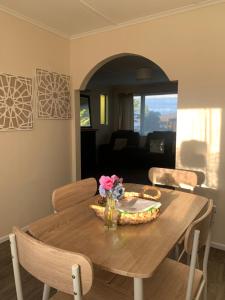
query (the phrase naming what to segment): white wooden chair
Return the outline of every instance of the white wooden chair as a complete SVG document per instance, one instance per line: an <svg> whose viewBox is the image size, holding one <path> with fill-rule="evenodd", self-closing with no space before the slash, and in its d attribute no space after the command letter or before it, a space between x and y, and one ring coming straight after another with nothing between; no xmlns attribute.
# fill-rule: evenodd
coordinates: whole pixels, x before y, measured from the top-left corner
<svg viewBox="0 0 225 300"><path fill-rule="evenodd" d="M88 179L84 179L74 182L73 182L64 186L60 187L53 191L52 198L52 203L55 213L60 212L70 207L74 206L78 203L88 199L92 197L96 194L97 188L97 183L95 178L86 178ZM103 281L103 282L108 283L114 276L115 275L107 271L95 267L95 270L96 278Z"/></svg>
<svg viewBox="0 0 225 300"><path fill-rule="evenodd" d="M97 188L97 183L95 179L96 178L88 178L86 179L81 180L74 182L73 182L64 186L60 187L53 191L52 198L52 204L55 211L56 212L62 211L72 206L73 206L82 201L92 197L96 194Z"/></svg>
<svg viewBox="0 0 225 300"><path fill-rule="evenodd" d="M163 300L198 300L203 295L205 300L207 299L207 269L211 237L211 232L213 213L213 201L209 199L207 210L201 217L193 222L186 231L185 238L185 246L183 254L191 254L191 258L190 267L180 262L167 258L163 262L156 271L151 278L144 280L144 299ZM112 286L119 289L131 297L132 286L133 282L128 278L125 279L121 276L117 276L111 283ZM205 247L202 270L196 268L198 253L202 247Z"/></svg>
<svg viewBox="0 0 225 300"><path fill-rule="evenodd" d="M101 282L93 281L93 267L91 261L84 255L63 250L47 245L33 238L19 229L14 227L13 233L10 236L10 241L14 274L17 298L17 300L24 300L20 274L20 265L22 265L25 270L44 283L44 290L42 300L46 300L50 299L55 300L83 300L81 299L90 300L127 300L129 298L114 289ZM55 288L58 292L49 299L50 287Z"/></svg>
<svg viewBox="0 0 225 300"><path fill-rule="evenodd" d="M152 183L154 185L171 186L169 187L179 188L187 190L193 191L197 184L198 179L196 173L192 171L183 170L175 169L170 169L153 167L149 169L149 171L148 175L149 179Z"/></svg>
<svg viewBox="0 0 225 300"><path fill-rule="evenodd" d="M163 186L172 187L176 189L181 189L186 191L193 192L195 187L196 187L198 180L198 178L195 172L186 170L174 169L170 169L154 167L149 169L149 171L148 176L153 185L158 185ZM180 240L178 242L175 248L175 256L178 260L180 249L182 247L184 240L184 236L182 236ZM187 258L187 262L189 262L189 255Z"/></svg>

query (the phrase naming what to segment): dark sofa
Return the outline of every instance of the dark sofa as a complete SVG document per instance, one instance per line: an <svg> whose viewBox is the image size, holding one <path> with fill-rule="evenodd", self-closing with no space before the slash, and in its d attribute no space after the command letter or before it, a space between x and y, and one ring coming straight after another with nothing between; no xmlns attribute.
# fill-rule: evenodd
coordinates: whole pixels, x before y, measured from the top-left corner
<svg viewBox="0 0 225 300"><path fill-rule="evenodd" d="M105 166L113 166L123 168L149 168L154 166L171 168L175 168L175 153L176 137L176 133L168 131L166 132L152 132L147 135L144 147L140 147L140 134L131 130L118 130L120 131L113 132L109 144L104 144L99 147L99 161L100 165Z"/></svg>
<svg viewBox="0 0 225 300"><path fill-rule="evenodd" d="M175 132L167 131L163 131L161 132L153 132L148 134L147 136L144 150L141 156L142 164L146 166L147 167L159 167L174 168L175 166L175 158L176 138L176 134Z"/></svg>
<svg viewBox="0 0 225 300"><path fill-rule="evenodd" d="M99 160L100 165L116 165L118 166L122 164L122 166L127 165L128 161L129 161L128 156L132 155L133 151L133 150L138 149L140 137L139 133L135 132L131 130L119 130L112 133L111 138L109 144L106 144L100 145L98 153L99 153L99 157L98 162Z"/></svg>

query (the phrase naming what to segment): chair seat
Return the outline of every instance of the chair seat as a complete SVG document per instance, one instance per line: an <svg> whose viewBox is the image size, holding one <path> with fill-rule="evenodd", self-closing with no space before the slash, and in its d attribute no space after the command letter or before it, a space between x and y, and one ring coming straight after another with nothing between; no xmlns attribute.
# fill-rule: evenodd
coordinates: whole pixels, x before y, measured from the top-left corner
<svg viewBox="0 0 225 300"><path fill-rule="evenodd" d="M108 284L107 284L100 280L96 279L94 282L92 287L89 293L82 297L82 299L87 300L130 300L130 297L126 295L123 291L113 287ZM57 292L54 296L49 299L52 300L72 300L75 298L71 295L69 295L61 292Z"/></svg>
<svg viewBox="0 0 225 300"><path fill-rule="evenodd" d="M170 259L166 259L159 267L153 277L148 279L144 279L144 294L146 299L163 300L167 299L168 300L184 300L186 295L187 286L189 271L189 266L183 264ZM113 278L109 284L105 284L102 280L96 279L91 290L88 294L83 297L84 300L125 300L132 299L133 295L133 279L128 277L118 275ZM202 271L196 269L194 278L193 293L193 298L197 293L198 289L203 278L203 274ZM58 292L50 300L72 300L73 296Z"/></svg>
<svg viewBox="0 0 225 300"><path fill-rule="evenodd" d="M159 267L153 277L148 279L144 279L144 291L145 299L164 300L184 300L186 295L187 286L189 271L189 266L183 264L167 258ZM122 276L118 275L113 280L110 285L112 287L119 290L127 295L132 299L133 291L133 282L132 278ZM193 289L193 296L195 296L203 278L203 272L199 270L196 270L195 273Z"/></svg>

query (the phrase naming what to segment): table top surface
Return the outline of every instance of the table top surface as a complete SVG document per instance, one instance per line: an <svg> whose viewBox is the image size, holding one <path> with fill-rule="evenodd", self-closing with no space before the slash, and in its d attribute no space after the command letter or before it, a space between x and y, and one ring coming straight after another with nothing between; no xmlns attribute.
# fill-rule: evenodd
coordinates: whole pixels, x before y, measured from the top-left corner
<svg viewBox="0 0 225 300"><path fill-rule="evenodd" d="M106 270L129 277L146 278L151 277L157 268L187 229L187 228L198 215L207 203L207 199L198 195L172 190L162 188L160 201L162 204L159 217L152 222L146 224L118 226L117 231L106 231L102 220L97 217L89 205L94 203L96 196L78 203L73 207L69 208L62 212L50 215L35 222L29 225L29 231L33 236L46 243L63 249L84 254L90 258L94 264ZM126 184L126 191L132 191L139 192L143 191L143 185L133 184Z"/></svg>

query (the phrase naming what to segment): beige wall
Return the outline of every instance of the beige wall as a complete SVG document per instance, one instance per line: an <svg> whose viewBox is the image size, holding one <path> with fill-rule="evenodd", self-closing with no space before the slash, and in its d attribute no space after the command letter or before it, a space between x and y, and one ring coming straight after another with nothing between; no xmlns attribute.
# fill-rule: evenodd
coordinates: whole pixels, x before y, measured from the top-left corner
<svg viewBox="0 0 225 300"><path fill-rule="evenodd" d="M205 188L199 192L214 197L217 207L217 215L213 238L215 242L225 244L225 236L223 228L225 227L225 187L224 183L225 171L225 155L223 155L223 146L225 142L225 54L225 41L224 37L225 31L225 4L216 5L140 24L75 40L71 41L71 71L73 75L73 89L79 89L86 76L96 65L109 57L122 53L130 53L142 55L154 61L166 72L170 79L179 81L178 141L177 148L177 167L194 168L206 172Z"/></svg>
<svg viewBox="0 0 225 300"><path fill-rule="evenodd" d="M23 226L40 217L47 215L51 209L51 193L54 188L70 181L71 175L71 162L70 121L48 121L35 119L33 131L26 131L0 132L0 155L1 159L0 166L0 237L10 232L13 225L18 225ZM68 74L69 72L69 41L65 40L9 15L0 12L0 72L25 76L33 76L36 66L51 70Z"/></svg>

